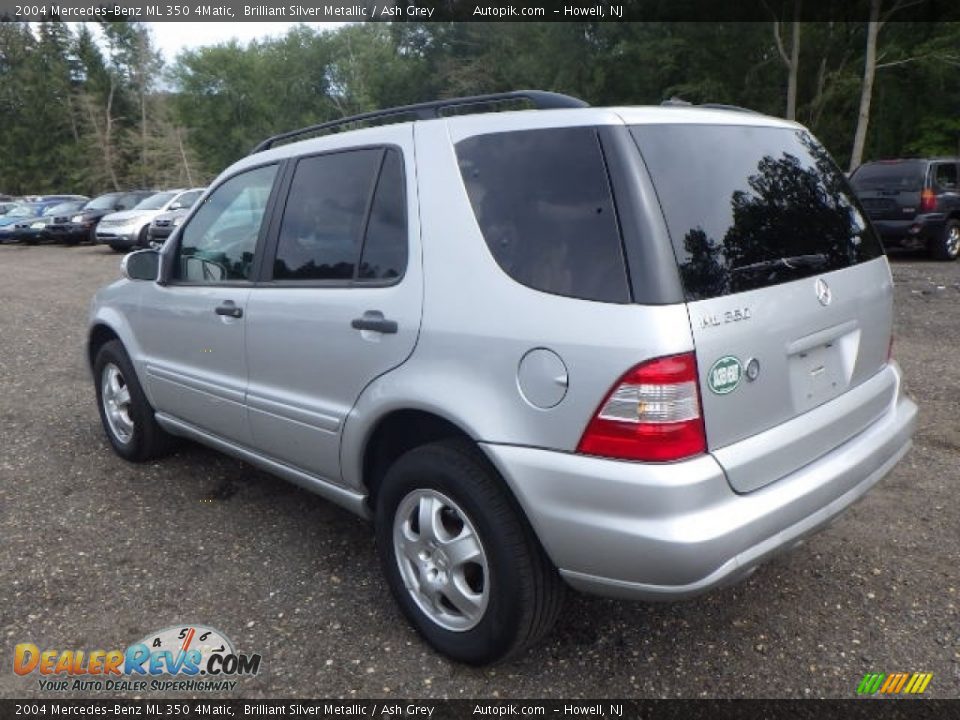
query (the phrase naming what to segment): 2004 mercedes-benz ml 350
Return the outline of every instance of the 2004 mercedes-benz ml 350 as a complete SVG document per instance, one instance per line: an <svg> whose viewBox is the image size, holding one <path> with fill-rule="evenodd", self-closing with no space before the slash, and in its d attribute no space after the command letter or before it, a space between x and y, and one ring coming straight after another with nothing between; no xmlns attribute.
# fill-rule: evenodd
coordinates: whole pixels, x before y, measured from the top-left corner
<svg viewBox="0 0 960 720"><path fill-rule="evenodd" d="M157 457L176 435L206 444L284 477L373 520L385 578L406 617L435 648L461 661L483 664L517 651L545 635L557 617L565 584L589 592L639 599L681 599L742 577L765 559L824 525L874 486L907 452L917 416L891 355L892 277L884 253L849 186L823 148L801 125L749 112L705 107L592 108L570 97L527 91L410 106L358 118L395 122L344 132L333 122L271 138L222 174L162 248L127 255L123 278L99 291L93 303L88 349L103 426L115 451L132 462ZM489 113L480 110L522 98L535 108Z"/></svg>

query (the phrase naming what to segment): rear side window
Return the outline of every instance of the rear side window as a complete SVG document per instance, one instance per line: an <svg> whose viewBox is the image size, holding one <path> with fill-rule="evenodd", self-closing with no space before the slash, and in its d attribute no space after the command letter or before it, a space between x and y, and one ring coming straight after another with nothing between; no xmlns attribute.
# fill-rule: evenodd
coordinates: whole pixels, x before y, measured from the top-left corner
<svg viewBox="0 0 960 720"><path fill-rule="evenodd" d="M686 124L634 126L631 130L648 167L665 216L688 300L704 299L761 288L847 267L882 255L881 245L866 221L844 177L825 150L807 132L785 128Z"/></svg>
<svg viewBox="0 0 960 720"><path fill-rule="evenodd" d="M401 276L406 268L407 248L405 202L401 154L396 149L370 148L304 158L298 162L281 225L273 273L274 280L391 280Z"/></svg>
<svg viewBox="0 0 960 720"><path fill-rule="evenodd" d="M597 133L593 128L580 127L507 132L475 136L459 142L456 147L460 170L476 218L491 253L504 271L519 283L548 293L591 300L622 303L630 302L625 261L612 193Z"/></svg>
<svg viewBox="0 0 960 720"><path fill-rule="evenodd" d="M957 165L952 163L939 163L934 165L933 169L934 183L939 190L946 191L955 191L957 188L958 177L957 176Z"/></svg>

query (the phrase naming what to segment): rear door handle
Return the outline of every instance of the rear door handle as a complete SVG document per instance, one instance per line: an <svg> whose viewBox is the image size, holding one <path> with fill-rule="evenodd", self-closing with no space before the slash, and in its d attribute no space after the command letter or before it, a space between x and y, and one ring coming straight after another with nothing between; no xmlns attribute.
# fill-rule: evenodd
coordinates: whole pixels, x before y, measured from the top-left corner
<svg viewBox="0 0 960 720"><path fill-rule="evenodd" d="M227 300L215 308L215 313L222 316L226 316L236 318L241 318L243 315L243 309L235 304L233 300Z"/></svg>
<svg viewBox="0 0 960 720"><path fill-rule="evenodd" d="M398 332L398 326L397 322L385 319L382 312L378 311L368 311L360 318L356 318L351 321L351 327L358 330L365 330L377 332L385 334L394 334Z"/></svg>

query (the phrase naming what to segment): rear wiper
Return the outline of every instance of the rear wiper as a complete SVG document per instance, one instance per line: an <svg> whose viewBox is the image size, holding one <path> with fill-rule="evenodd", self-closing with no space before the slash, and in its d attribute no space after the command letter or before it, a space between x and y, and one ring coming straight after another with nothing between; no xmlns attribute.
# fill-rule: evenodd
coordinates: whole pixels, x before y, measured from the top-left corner
<svg viewBox="0 0 960 720"><path fill-rule="evenodd" d="M731 269L732 273L753 272L783 268L792 270L801 269L811 269L820 268L828 264L829 260L825 254L819 253L815 254L806 254L773 259L736 267Z"/></svg>

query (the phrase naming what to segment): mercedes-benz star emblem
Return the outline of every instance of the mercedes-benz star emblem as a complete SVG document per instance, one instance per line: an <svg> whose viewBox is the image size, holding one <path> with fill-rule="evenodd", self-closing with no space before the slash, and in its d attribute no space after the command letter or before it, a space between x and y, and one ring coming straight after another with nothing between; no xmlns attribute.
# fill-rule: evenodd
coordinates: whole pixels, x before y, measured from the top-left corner
<svg viewBox="0 0 960 720"><path fill-rule="evenodd" d="M822 306L827 306L831 303L832 297L832 293L827 283L822 278L816 280L815 287L816 296Z"/></svg>

